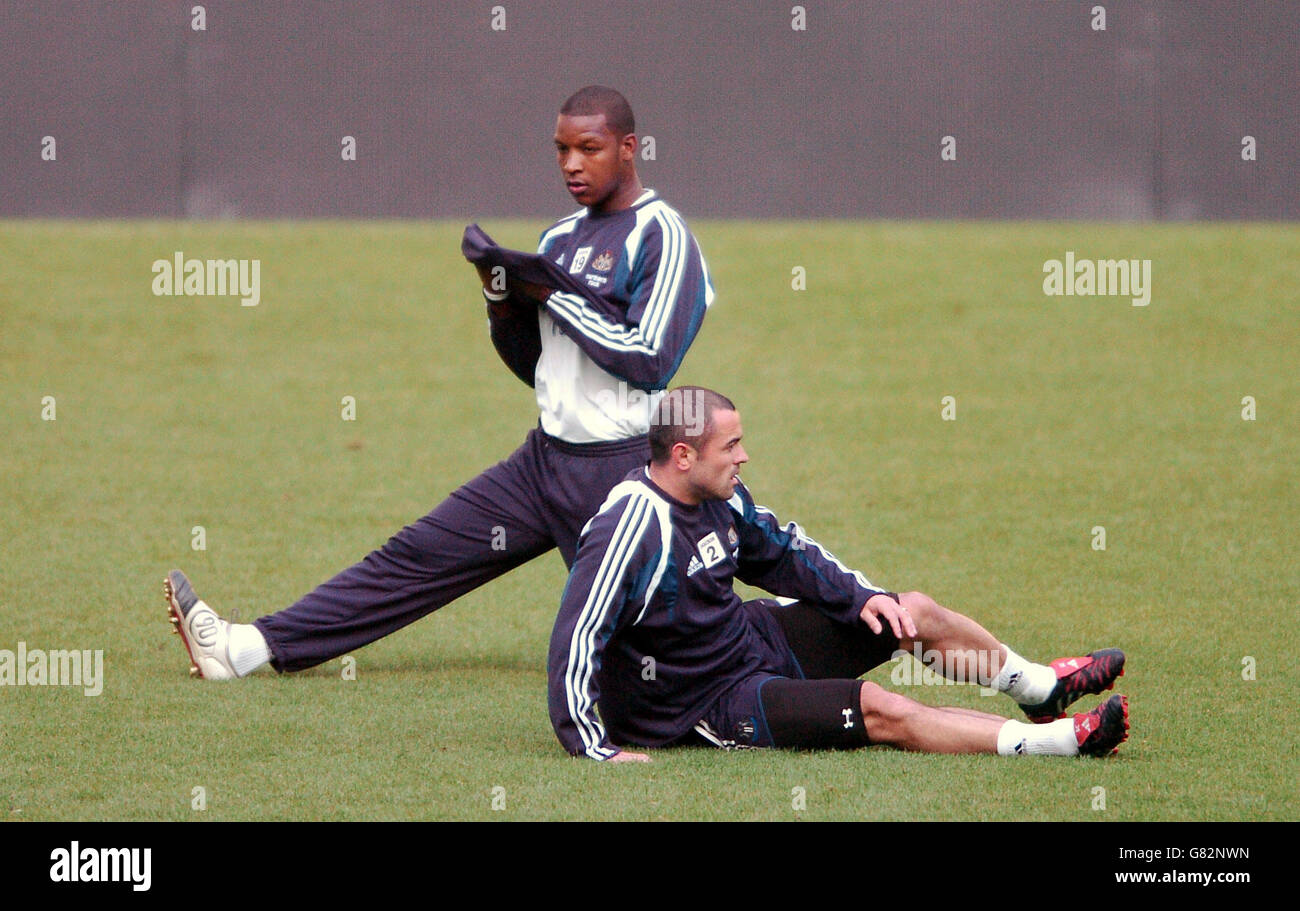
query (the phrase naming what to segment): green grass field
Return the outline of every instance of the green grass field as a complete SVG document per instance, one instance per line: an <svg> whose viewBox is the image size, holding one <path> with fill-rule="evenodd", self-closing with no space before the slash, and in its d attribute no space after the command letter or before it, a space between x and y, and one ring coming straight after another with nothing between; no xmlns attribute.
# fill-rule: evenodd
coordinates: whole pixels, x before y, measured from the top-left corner
<svg viewBox="0 0 1300 911"><path fill-rule="evenodd" d="M567 758L553 736L546 712L545 651L564 573L557 554L545 557L355 655L356 680L344 679L339 660L304 673L213 684L189 679L182 644L168 632L160 590L167 568L184 568L205 600L246 620L278 609L364 554L519 443L537 418L532 394L495 359L471 268L459 256L460 224L0 222L0 648L103 649L103 694L89 698L77 687L0 686L0 820L240 819L1297 820L1297 565L1300 229L1291 225L1175 225L696 222L719 297L677 379L714 386L737 400L747 427L748 486L783 519L794 518L846 562L891 588L924 590L1039 661L1115 644L1128 651L1131 740L1109 761L924 756L874 749L852 753L657 751L652 766L614 766ZM154 297L150 264L178 250L194 257L261 259L261 305L244 309L234 297ZM1145 309L1122 297L1045 297L1042 264L1069 249L1081 258L1150 258L1154 293ZM966 687L907 687L917 699L1015 714L1010 703ZM485 223L501 243L531 249L541 223ZM807 269L807 291L791 290L792 267ZM341 398L356 397L356 421L341 420ZM942 397L956 398L956 421L941 420ZM191 550L191 528L205 528L206 551ZM54 396L56 420L42 420L43 397ZM1256 420L1242 420L1243 397L1254 396ZM1093 549L1095 526L1105 527L1105 551Z"/></svg>

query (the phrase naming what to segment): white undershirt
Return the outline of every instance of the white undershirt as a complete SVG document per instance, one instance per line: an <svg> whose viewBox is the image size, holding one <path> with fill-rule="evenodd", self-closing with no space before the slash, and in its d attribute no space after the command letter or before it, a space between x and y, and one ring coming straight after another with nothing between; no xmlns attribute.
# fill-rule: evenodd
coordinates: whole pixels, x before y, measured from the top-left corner
<svg viewBox="0 0 1300 911"><path fill-rule="evenodd" d="M596 364L575 342L562 332L548 312L539 310L539 325L542 349L535 370L535 387L542 428L546 433L572 443L623 440L648 433L650 414L666 392L647 393L610 374Z"/></svg>

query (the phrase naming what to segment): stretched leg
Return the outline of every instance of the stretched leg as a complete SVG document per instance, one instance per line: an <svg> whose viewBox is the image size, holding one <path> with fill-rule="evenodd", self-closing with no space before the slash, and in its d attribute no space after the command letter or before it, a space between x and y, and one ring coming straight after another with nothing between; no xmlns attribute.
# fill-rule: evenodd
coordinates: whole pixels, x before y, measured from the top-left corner
<svg viewBox="0 0 1300 911"><path fill-rule="evenodd" d="M907 750L940 753L996 753L998 748L998 734L1008 719L982 713L950 710L928 706L864 681L860 691L861 709L868 735L873 743L888 745Z"/></svg>
<svg viewBox="0 0 1300 911"><path fill-rule="evenodd" d="M864 681L845 679L795 679L780 676L748 681L723 699L706 721L719 738L761 746L821 749L852 749L876 743L919 751L948 753L997 752L999 733L1008 719L978 712L927 706Z"/></svg>
<svg viewBox="0 0 1300 911"><path fill-rule="evenodd" d="M1115 696L1091 712L1045 724L1032 724L967 710L926 706L867 682L861 684L861 709L867 734L872 742L907 750L947 754L986 753L1006 755L1108 756L1128 737L1127 703L1123 696Z"/></svg>
<svg viewBox="0 0 1300 911"><path fill-rule="evenodd" d="M422 617L471 590L554 547L541 516L530 466L528 442L508 459L488 469L456 491L430 513L397 533L381 548L313 590L290 607L254 621L270 649L277 671L302 670L364 646Z"/></svg>
<svg viewBox="0 0 1300 911"><path fill-rule="evenodd" d="M306 668L365 645L424 616L477 587L558 546L567 566L572 562L581 528L598 510L611 487L648 459L648 443L643 436L615 442L569 444L533 429L526 440L507 460L491 467L453 493L430 514L398 533L381 549L324 584L286 610L256 621L281 671Z"/></svg>
<svg viewBox="0 0 1300 911"><path fill-rule="evenodd" d="M762 674L753 676L724 693L695 730L715 745L821 749L852 749L878 743L908 750L950 754L981 753L1008 755L1108 755L1127 737L1127 703L1117 695L1095 711L1040 726L969 710L927 706L866 681L844 679L800 679Z"/></svg>
<svg viewBox="0 0 1300 911"><path fill-rule="evenodd" d="M401 530L382 547L313 590L290 607L247 624L230 624L198 598L181 572L169 573L164 592L175 631L181 634L191 659L193 673L209 680L244 676L269 661L280 671L302 670L359 648L410 623L488 581L557 546L567 564L571 564L582 527L599 509L610 487L646 463L649 445L643 436L615 442L568 444L535 429L508 459L488 469L456 491L428 515Z"/></svg>

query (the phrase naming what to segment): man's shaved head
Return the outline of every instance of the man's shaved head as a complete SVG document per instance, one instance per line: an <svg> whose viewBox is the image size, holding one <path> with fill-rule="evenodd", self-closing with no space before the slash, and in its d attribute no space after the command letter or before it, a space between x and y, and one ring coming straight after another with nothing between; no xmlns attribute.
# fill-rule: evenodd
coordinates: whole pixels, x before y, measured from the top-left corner
<svg viewBox="0 0 1300 911"><path fill-rule="evenodd" d="M598 85L590 85L580 89L564 101L559 113L568 116L585 116L604 115L607 125L616 138L620 138L630 133L635 133L635 121L631 107L622 94L611 88Z"/></svg>
<svg viewBox="0 0 1300 911"><path fill-rule="evenodd" d="M680 386L667 392L652 417L648 436L652 463L662 464L669 459L673 446L678 443L685 443L698 451L710 440L715 427L714 412L720 410L735 411L736 407L728 398L712 390L697 386Z"/></svg>

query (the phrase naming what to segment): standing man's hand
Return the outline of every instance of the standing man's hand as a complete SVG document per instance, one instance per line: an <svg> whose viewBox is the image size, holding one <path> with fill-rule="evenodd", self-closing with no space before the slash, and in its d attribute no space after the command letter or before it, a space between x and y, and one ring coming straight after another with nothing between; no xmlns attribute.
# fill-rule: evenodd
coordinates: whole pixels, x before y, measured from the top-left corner
<svg viewBox="0 0 1300 911"><path fill-rule="evenodd" d="M873 596L867 600L860 612L861 618L875 634L881 634L883 626L879 618L883 617L888 621L894 634L899 640L916 638L917 634L915 624L907 610L888 595L881 593Z"/></svg>
<svg viewBox="0 0 1300 911"><path fill-rule="evenodd" d="M484 289L490 293L495 294L502 294L506 293L504 277L504 270L502 270L501 279L496 281L491 269L493 268L484 263L475 263L475 267ZM499 287L494 287L494 281L501 286Z"/></svg>
<svg viewBox="0 0 1300 911"><path fill-rule="evenodd" d="M633 752L623 750L605 760L605 762L615 763L622 762L640 762L645 763L652 762L649 754Z"/></svg>
<svg viewBox="0 0 1300 911"><path fill-rule="evenodd" d="M506 284L504 270L499 278L493 274L493 270L503 268L499 266L491 267L484 263L476 263L475 266L484 289L491 295L498 296L505 295L510 289L539 303L544 303L554 293L554 289L528 282L517 280L510 282L508 288Z"/></svg>

